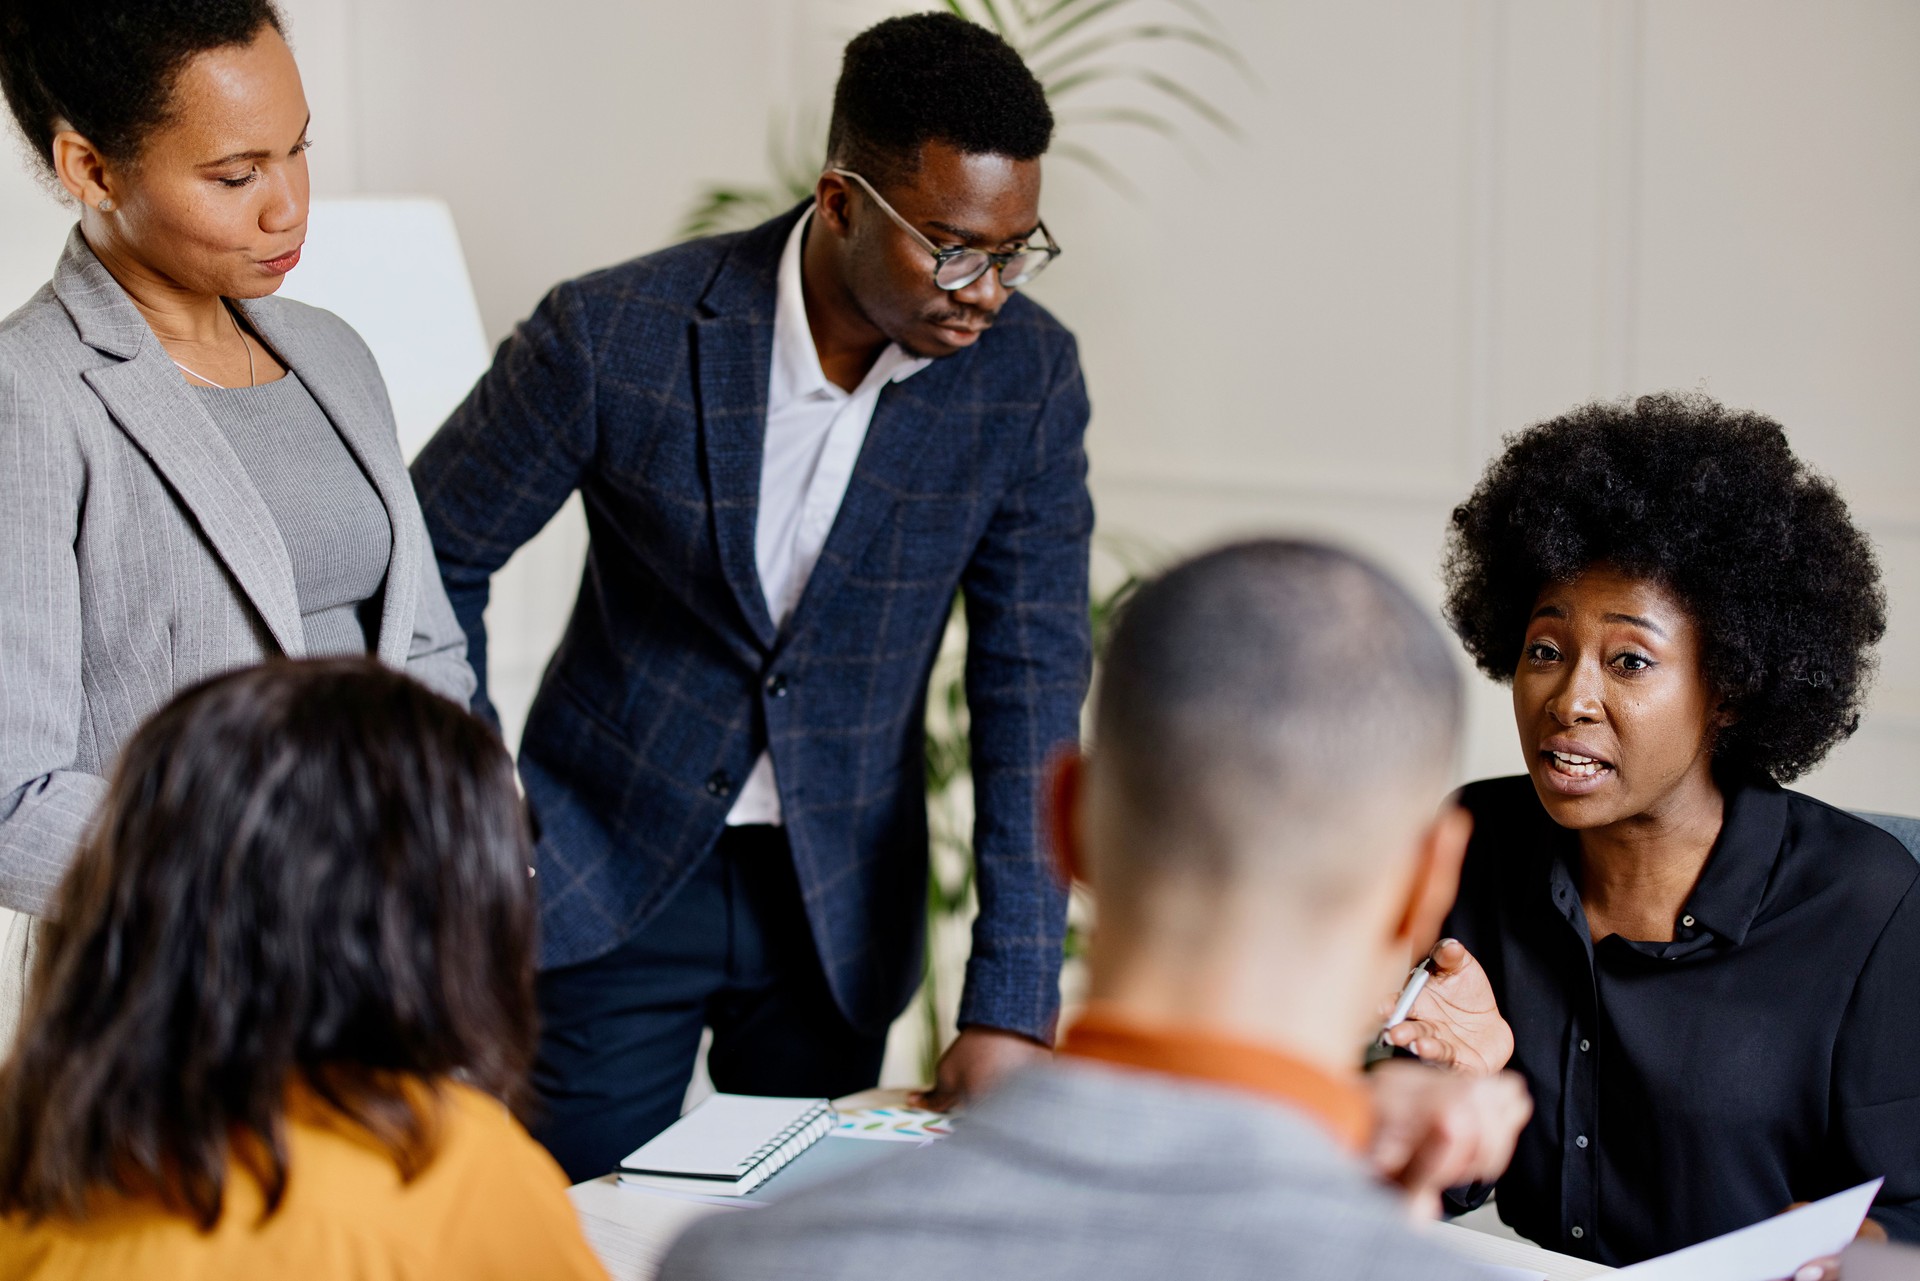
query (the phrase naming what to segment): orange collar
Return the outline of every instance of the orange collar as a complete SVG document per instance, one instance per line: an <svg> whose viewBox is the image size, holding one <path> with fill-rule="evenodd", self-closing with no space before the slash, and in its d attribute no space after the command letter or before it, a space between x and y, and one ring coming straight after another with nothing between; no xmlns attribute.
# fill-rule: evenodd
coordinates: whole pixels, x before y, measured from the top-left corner
<svg viewBox="0 0 1920 1281"><path fill-rule="evenodd" d="M1095 1003L1064 1035L1058 1051L1062 1054L1235 1088L1262 1095L1308 1114L1351 1151L1363 1150L1371 1128L1371 1109L1365 1092L1355 1079L1343 1079L1283 1051L1194 1026L1144 1024L1106 1005Z"/></svg>

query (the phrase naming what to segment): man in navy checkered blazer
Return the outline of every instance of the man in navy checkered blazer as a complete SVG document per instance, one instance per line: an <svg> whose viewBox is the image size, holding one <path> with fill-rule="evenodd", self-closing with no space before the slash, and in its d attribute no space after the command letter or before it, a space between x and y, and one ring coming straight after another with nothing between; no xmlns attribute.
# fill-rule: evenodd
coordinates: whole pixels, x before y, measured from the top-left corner
<svg viewBox="0 0 1920 1281"><path fill-rule="evenodd" d="M1092 523L1083 440L1089 412L1072 335L1017 290L1059 252L1039 220L1040 161L1053 127L1040 85L999 37L947 14L882 22L850 44L835 100L828 166L810 203L751 231L695 241L558 286L501 347L493 367L419 457L413 479L487 705L485 611L490 577L578 491L591 539L577 604L527 719L519 765L539 837L541 1042L534 1077L546 1115L536 1131L575 1180L603 1173L677 1115L704 1026L713 1030L710 1073L721 1091L833 1096L874 1083L888 1030L921 979L928 846L923 727L928 677L957 591L965 598L979 905L956 1042L943 1058L931 1101L945 1105L1044 1053L1053 1036L1066 901L1037 836L1038 782L1049 754L1074 741L1090 666L1086 568Z"/></svg>

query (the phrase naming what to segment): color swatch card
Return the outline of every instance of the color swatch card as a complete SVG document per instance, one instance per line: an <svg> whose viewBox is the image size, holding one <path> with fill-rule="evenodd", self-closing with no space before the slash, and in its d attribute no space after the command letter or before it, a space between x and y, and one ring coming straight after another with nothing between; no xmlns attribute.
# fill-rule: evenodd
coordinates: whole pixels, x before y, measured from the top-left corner
<svg viewBox="0 0 1920 1281"><path fill-rule="evenodd" d="M922 1143L950 1136L953 1131L954 1118L949 1114L911 1107L872 1107L841 1112L834 1134L839 1137Z"/></svg>

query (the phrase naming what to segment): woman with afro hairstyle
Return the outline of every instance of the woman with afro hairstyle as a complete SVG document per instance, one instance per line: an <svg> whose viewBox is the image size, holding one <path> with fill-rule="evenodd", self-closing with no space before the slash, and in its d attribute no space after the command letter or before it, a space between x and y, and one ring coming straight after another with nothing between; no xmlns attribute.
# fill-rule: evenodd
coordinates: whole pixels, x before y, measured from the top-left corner
<svg viewBox="0 0 1920 1281"><path fill-rule="evenodd" d="M1391 1043L1467 1071L1521 1071L1536 1105L1496 1201L1503 1220L1545 1246L1618 1266L1670 1251L1877 1177L1886 1179L1862 1234L1920 1239L1920 1070L1912 979L1920 969L1920 866L1893 837L1867 822L1784 787L1857 727L1886 608L1874 556L1834 488L1795 457L1780 424L1694 394L1590 405L1512 436L1453 519L1447 563L1447 616L1480 669L1510 687L1526 775L1474 783L1460 795L1476 826L1433 980Z"/></svg>

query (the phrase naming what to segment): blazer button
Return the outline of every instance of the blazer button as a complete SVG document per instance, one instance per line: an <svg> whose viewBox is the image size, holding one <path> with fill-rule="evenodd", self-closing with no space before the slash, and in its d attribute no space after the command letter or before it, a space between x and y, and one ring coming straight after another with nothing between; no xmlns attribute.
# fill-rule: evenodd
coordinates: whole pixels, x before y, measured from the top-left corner
<svg viewBox="0 0 1920 1281"><path fill-rule="evenodd" d="M787 697L788 693L788 680L784 674L775 674L766 681L765 686L768 693L772 698L779 699Z"/></svg>
<svg viewBox="0 0 1920 1281"><path fill-rule="evenodd" d="M705 784L707 792L716 797L726 797L730 795L733 787L731 777L723 770L717 770L709 777Z"/></svg>

